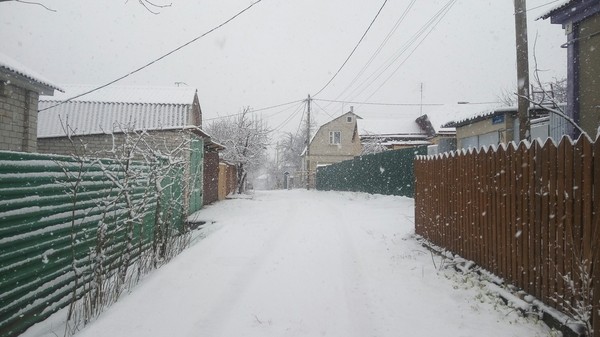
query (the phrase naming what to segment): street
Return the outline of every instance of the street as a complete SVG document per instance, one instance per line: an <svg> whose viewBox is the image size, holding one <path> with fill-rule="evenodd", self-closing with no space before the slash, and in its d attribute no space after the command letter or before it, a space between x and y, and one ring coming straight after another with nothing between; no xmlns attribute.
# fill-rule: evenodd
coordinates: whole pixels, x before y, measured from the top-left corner
<svg viewBox="0 0 600 337"><path fill-rule="evenodd" d="M408 198L344 192L293 191L256 192L252 199L225 200L202 210L195 216L208 222L202 230L205 236L167 265L151 274L129 294L102 314L98 320L82 330L77 336L313 336L549 336L549 330L544 325L522 317L483 290L481 285L451 270L439 270L439 256L435 267L430 253L413 239L413 200Z"/></svg>

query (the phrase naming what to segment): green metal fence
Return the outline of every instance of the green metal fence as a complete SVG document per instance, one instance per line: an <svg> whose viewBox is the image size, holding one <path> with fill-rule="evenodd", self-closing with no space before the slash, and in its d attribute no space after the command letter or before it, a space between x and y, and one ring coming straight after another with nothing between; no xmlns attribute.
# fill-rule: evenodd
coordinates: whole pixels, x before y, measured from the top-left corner
<svg viewBox="0 0 600 337"><path fill-rule="evenodd" d="M97 270L115 274L128 267L145 251L158 251L156 235L173 236L182 231L183 203L182 192L183 170L166 167L155 167L139 162L121 163L109 160L90 160L80 161L64 156L0 152L0 336L16 336L35 323L43 320L58 310L68 305L74 296L79 297L88 290Z"/></svg>
<svg viewBox="0 0 600 337"><path fill-rule="evenodd" d="M318 190L350 191L389 195L414 196L414 167L413 162L416 155L427 155L427 147L418 147L416 148L388 151L381 153L361 156L347 161L323 167L318 168L316 178L316 186Z"/></svg>

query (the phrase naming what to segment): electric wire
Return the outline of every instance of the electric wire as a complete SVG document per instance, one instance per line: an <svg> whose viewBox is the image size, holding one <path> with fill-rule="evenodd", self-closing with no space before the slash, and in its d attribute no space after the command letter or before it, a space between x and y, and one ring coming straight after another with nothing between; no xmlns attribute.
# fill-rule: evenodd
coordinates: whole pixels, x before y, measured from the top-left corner
<svg viewBox="0 0 600 337"><path fill-rule="evenodd" d="M289 102L275 105L267 107L256 109L252 109L249 113L253 113L272 109L296 103L302 102L305 100L296 100ZM238 116L243 114L243 112L239 112L241 113L232 114L221 116L210 118L204 118L203 121L208 121L222 119ZM282 111L279 112L274 114L270 116L269 117L276 115ZM288 110L286 109L287 110L282 110L284 111Z"/></svg>
<svg viewBox="0 0 600 337"><path fill-rule="evenodd" d="M340 67L327 83L314 95L315 97L321 93L337 76L347 63L357 49L372 26L382 11L388 0L384 0L384 1L382 5L379 9L377 13L363 34L360 39L346 59Z"/></svg>
<svg viewBox="0 0 600 337"><path fill-rule="evenodd" d="M314 100L313 101L313 102L317 108L318 107L321 110L331 118L333 118L335 117L328 112L322 107Z"/></svg>
<svg viewBox="0 0 600 337"><path fill-rule="evenodd" d="M396 68L367 98L366 100L369 100L373 96L390 80L407 61L434 30L447 14L450 10L452 6L457 2L455 0L452 4L435 23L426 34L418 43L415 47L406 57Z"/></svg>
<svg viewBox="0 0 600 337"><path fill-rule="evenodd" d="M304 105L305 104L299 104L296 108L293 113L289 116L281 123L270 132L277 132L281 130L281 128L282 128L289 123L292 119L299 111Z"/></svg>
<svg viewBox="0 0 600 337"><path fill-rule="evenodd" d="M412 8L416 2L416 0L412 0L407 7L395 23L384 39L380 44L375 52L374 52L366 63L357 74L345 88L340 93L335 99L339 99L346 91L352 87L356 82L364 73L372 63L379 54L383 48L387 43L393 34L396 32L400 25L405 19L408 13Z"/></svg>
<svg viewBox="0 0 600 337"><path fill-rule="evenodd" d="M395 55L393 55L374 72L368 77L356 88L347 96L348 98L360 95L385 73L390 67L416 43L423 34L429 35L430 33L426 33L431 27L439 23L438 19L445 14L450 7L457 1L455 0L450 0L413 35L401 48ZM415 47L409 56L417 49ZM419 42L417 46L418 47L422 42ZM406 62L407 58L402 62Z"/></svg>
<svg viewBox="0 0 600 337"><path fill-rule="evenodd" d="M130 76L138 72L169 56L193 43L224 26L238 17L250 9L254 6L263 0L255 0L254 2L225 21L202 34L159 57L148 63L120 77L105 84L60 102L56 104L43 109L39 112L50 109L68 102L72 100L89 94L109 86Z"/></svg>
<svg viewBox="0 0 600 337"><path fill-rule="evenodd" d="M422 106L420 105L427 106L440 106L444 104L438 103L398 103L372 102L350 101L339 100L317 99L313 99L313 101L318 101L338 103L353 104L367 105L390 106Z"/></svg>
<svg viewBox="0 0 600 337"><path fill-rule="evenodd" d="M554 0L547 3L544 3L544 4L529 8L528 8L524 11L527 12L540 8L544 7L549 5L564 0ZM519 12L517 12L513 15L520 14L520 12Z"/></svg>

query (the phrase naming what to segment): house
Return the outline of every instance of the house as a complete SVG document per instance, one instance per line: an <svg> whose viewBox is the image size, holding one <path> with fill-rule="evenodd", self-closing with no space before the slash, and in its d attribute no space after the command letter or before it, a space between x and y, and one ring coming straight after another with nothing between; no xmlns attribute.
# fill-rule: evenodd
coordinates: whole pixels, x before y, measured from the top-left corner
<svg viewBox="0 0 600 337"><path fill-rule="evenodd" d="M409 148L419 146L427 146L435 149L435 153L440 152L452 151L456 149L456 130L452 127L443 127L443 125L449 121L448 106L441 108L433 109L430 107L425 111L421 109L418 111L404 110L386 111L370 111L363 114L364 118L359 121L359 132L365 150L375 142L384 149L391 150Z"/></svg>
<svg viewBox="0 0 600 337"><path fill-rule="evenodd" d="M600 119L600 80L600 22L600 0L565 0L541 17L541 19L550 18L552 24L561 24L567 34L567 42L562 46L567 48L567 113L593 140L599 135ZM571 133L574 137L578 136L578 132Z"/></svg>
<svg viewBox="0 0 600 337"><path fill-rule="evenodd" d="M497 107L483 110L478 113L452 121L444 125L446 127L454 127L456 130L457 149L477 148L490 145L497 145L501 143L519 142L519 126L518 111L517 107ZM531 127L531 135L532 139L540 138L544 140L549 137L560 139L560 133L558 127L552 128L550 122L554 123L555 120L548 111L542 108L534 107L530 107L529 112ZM551 134L554 129L555 135Z"/></svg>
<svg viewBox="0 0 600 337"><path fill-rule="evenodd" d="M356 156L367 153L410 148L421 146L437 145L443 151L451 151L456 149L456 133L454 127L442 127L445 114L440 112L432 112L423 115L420 111L390 111L387 107L379 109L373 107L359 116L354 113L353 106L349 112L321 126L311 140L309 156L306 156L306 152L302 153L304 170L308 167L313 175L317 167L352 159Z"/></svg>
<svg viewBox="0 0 600 337"><path fill-rule="evenodd" d="M314 187L314 177L317 167L332 164L351 159L361 154L362 150L361 140L359 136L357 122L361 117L356 115L352 110L327 123L323 124L312 138L308 146L308 151L305 150L302 154L304 171L308 173L310 185Z"/></svg>
<svg viewBox="0 0 600 337"><path fill-rule="evenodd" d="M34 71L29 69L10 57L0 53L0 150L31 152L37 152L37 141L38 99L39 95L53 95L56 90L60 91L61 89Z"/></svg>
<svg viewBox="0 0 600 337"><path fill-rule="evenodd" d="M377 111L371 110L364 113L365 117L358 122L359 133L362 142L365 148L374 143L388 150L394 150L418 146L431 145L429 139L433 137L435 133L434 129L425 130L422 125L417 122L418 114L414 113L408 113L401 111Z"/></svg>
<svg viewBox="0 0 600 337"><path fill-rule="evenodd" d="M212 157L214 152L223 147L214 143L207 134L202 131L202 114L196 90L189 87L128 87L116 86L104 88L76 98L69 98L94 89L88 86L71 86L66 88L65 93L53 97L41 96L39 104L38 142L38 151L43 153L62 154L76 154L99 157L111 157L118 153L133 137L135 141L140 135L144 135L144 141L138 143L143 149L183 158L185 180L189 183L184 187L186 198L184 204L189 205L189 213L199 209L203 203L204 178L203 180L205 150ZM211 179L206 182L215 186L216 191L218 182ZM214 191L209 186L207 190Z"/></svg>

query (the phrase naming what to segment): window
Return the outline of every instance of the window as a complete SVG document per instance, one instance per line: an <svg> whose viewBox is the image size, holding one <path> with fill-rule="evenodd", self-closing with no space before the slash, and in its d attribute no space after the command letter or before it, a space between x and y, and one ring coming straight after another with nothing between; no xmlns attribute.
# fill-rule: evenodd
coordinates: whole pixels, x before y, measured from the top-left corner
<svg viewBox="0 0 600 337"><path fill-rule="evenodd" d="M350 123L352 122L352 117L350 116L347 117L347 122Z"/></svg>
<svg viewBox="0 0 600 337"><path fill-rule="evenodd" d="M339 145L341 142L341 132L337 131L333 131L329 133L330 140L330 144L337 145Z"/></svg>

